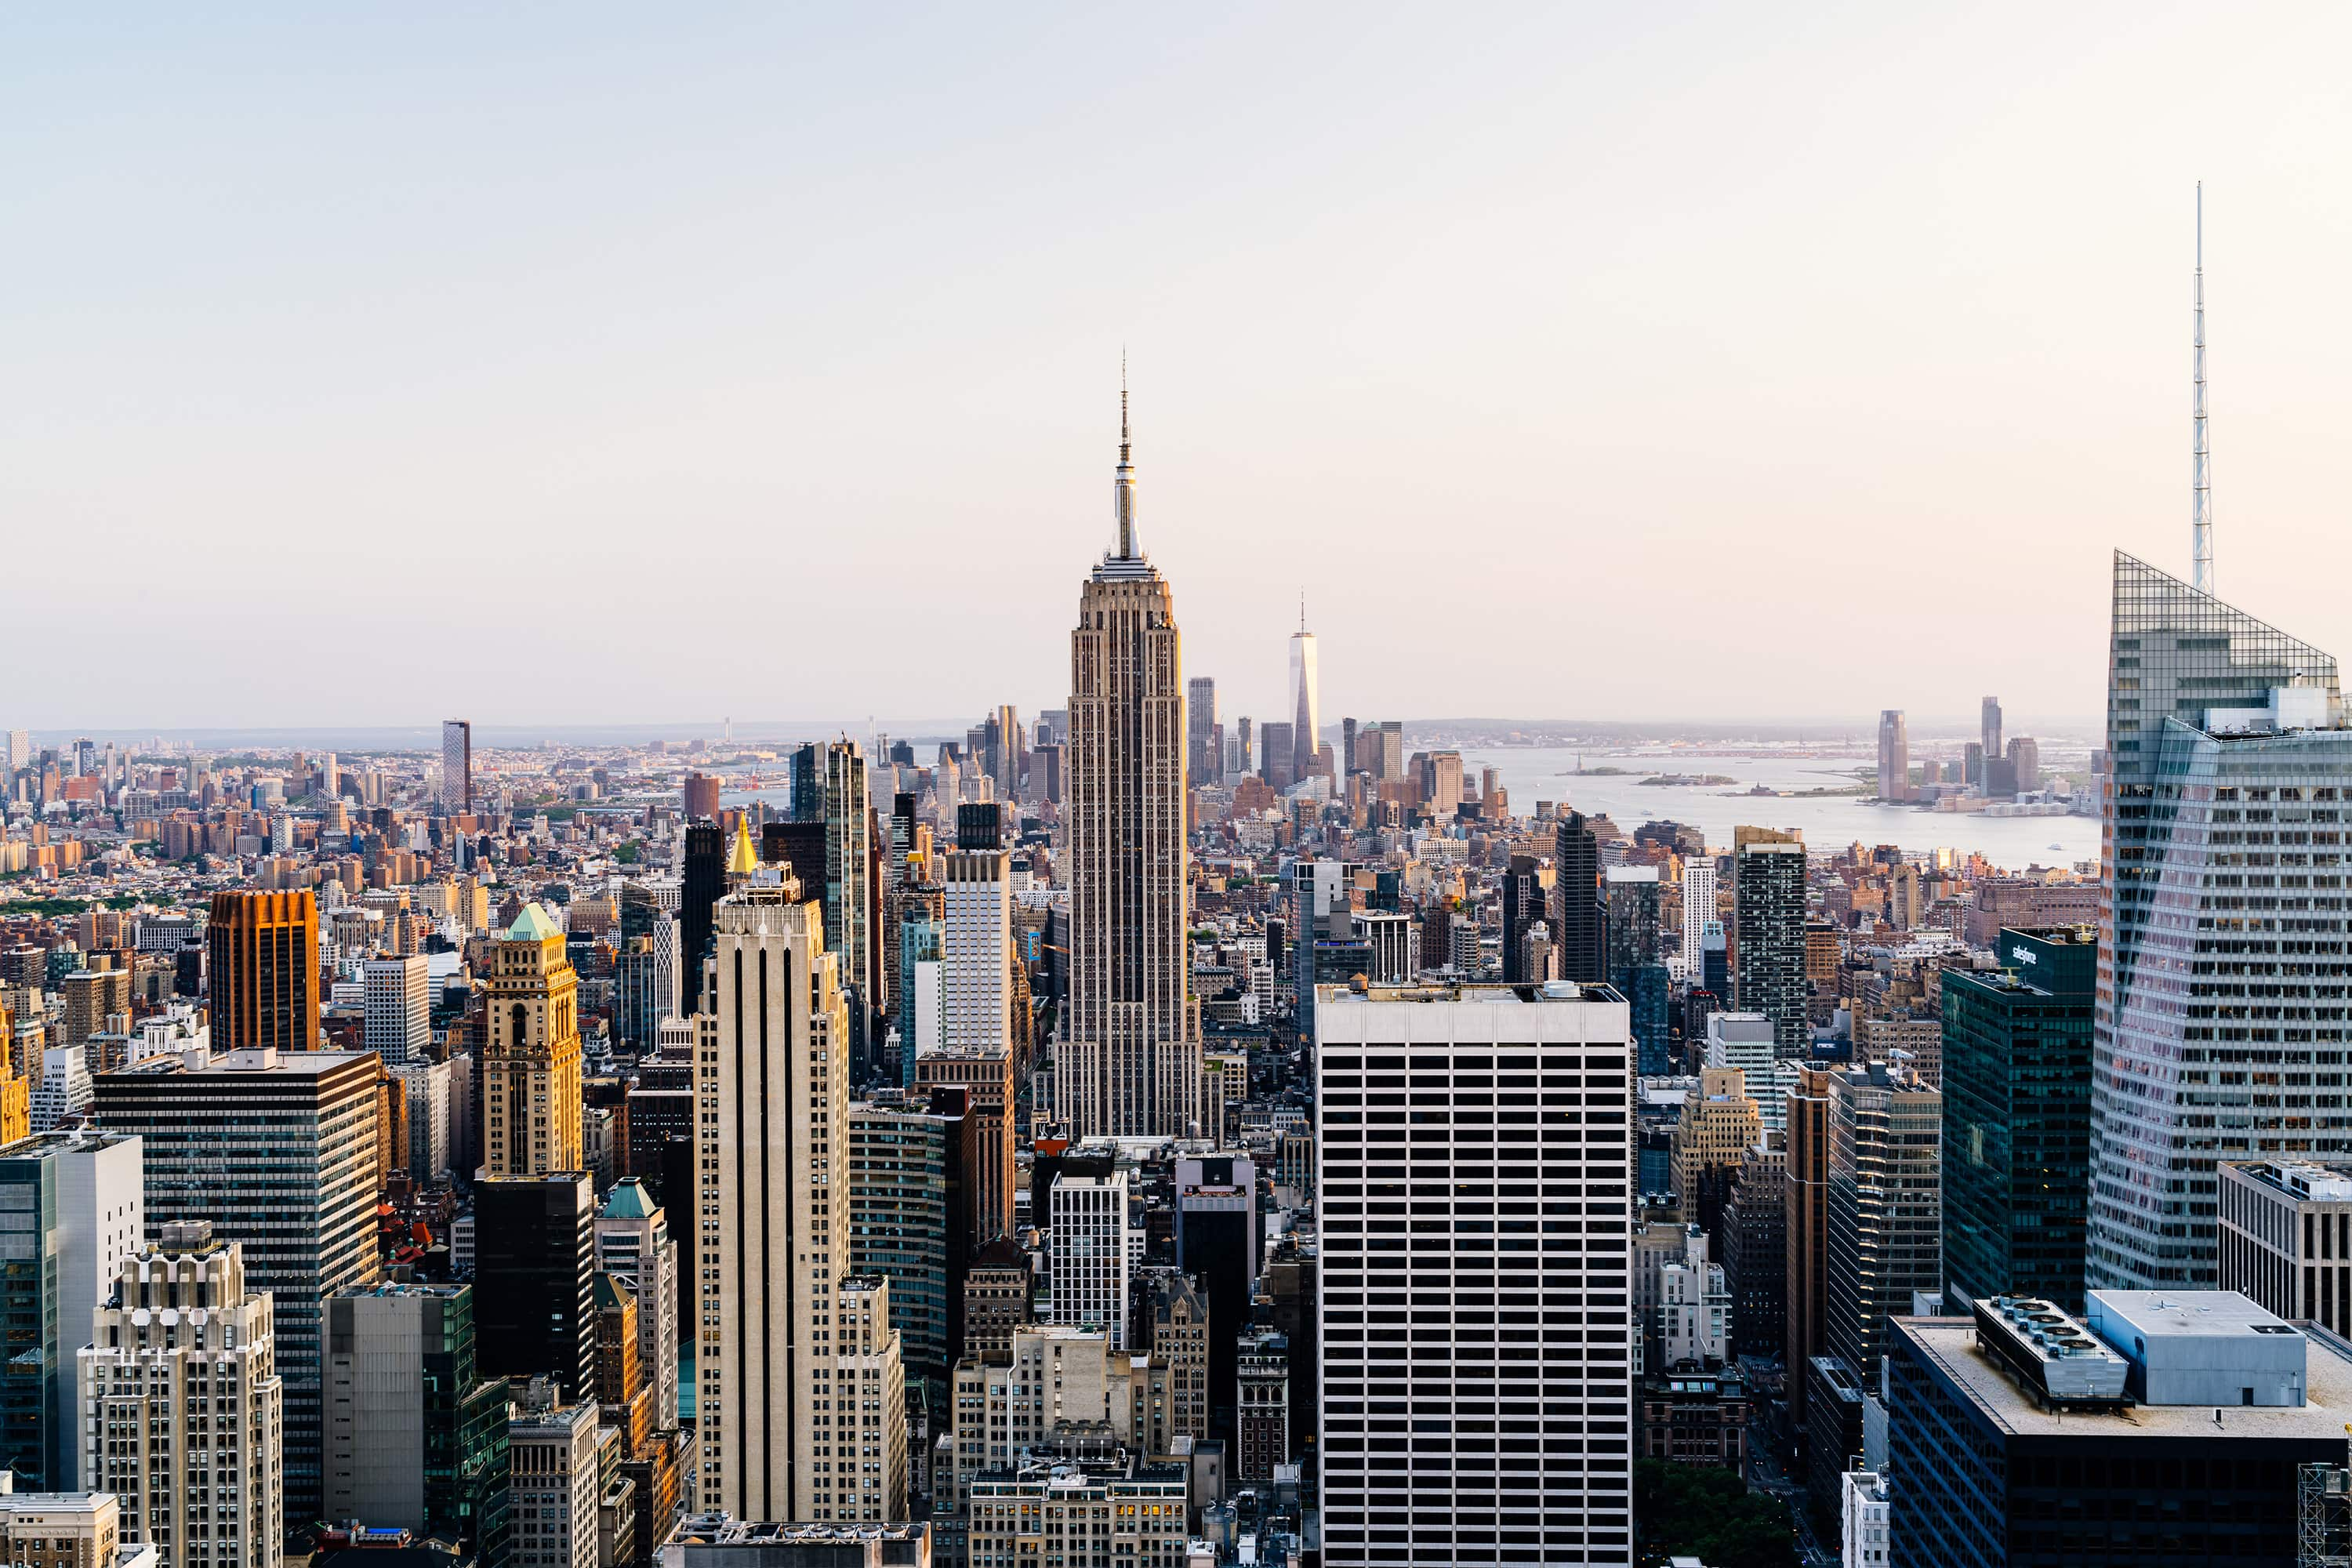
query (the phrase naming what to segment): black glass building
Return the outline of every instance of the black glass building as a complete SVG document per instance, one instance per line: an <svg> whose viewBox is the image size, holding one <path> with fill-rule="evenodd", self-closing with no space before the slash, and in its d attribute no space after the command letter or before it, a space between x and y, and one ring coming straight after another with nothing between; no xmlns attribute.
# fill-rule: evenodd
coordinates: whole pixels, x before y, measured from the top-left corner
<svg viewBox="0 0 2352 1568"><path fill-rule="evenodd" d="M2037 1297L2074 1312L2083 1310L2091 1141L2092 1039L2098 948L2094 928L2000 931L1997 971L1947 970L1942 980L1945 1267L1948 1291L1969 1301L2001 1294Z"/></svg>

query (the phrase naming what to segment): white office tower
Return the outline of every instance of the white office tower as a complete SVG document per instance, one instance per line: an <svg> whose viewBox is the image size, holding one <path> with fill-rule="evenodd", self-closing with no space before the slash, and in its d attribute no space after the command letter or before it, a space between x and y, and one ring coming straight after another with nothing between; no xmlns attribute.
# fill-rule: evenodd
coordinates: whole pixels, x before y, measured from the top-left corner
<svg viewBox="0 0 2352 1568"><path fill-rule="evenodd" d="M143 1145L139 1134L77 1130L36 1138L8 1151L13 1158L52 1152L56 1175L56 1254L58 1317L63 1348L78 1348L87 1338L96 1310L112 1297L121 1265L145 1247ZM60 1485L67 1489L89 1489L82 1477L83 1454L78 1438L59 1444ZM80 1409L77 1366L69 1355L59 1356L57 1410L68 1414Z"/></svg>
<svg viewBox="0 0 2352 1568"><path fill-rule="evenodd" d="M1013 1046L1009 1010L1013 935L1009 856L1003 850L955 850L946 856L940 973L942 1041L950 1050L1005 1050Z"/></svg>
<svg viewBox="0 0 2352 1568"><path fill-rule="evenodd" d="M276 1568L283 1529L282 1384L276 1371L271 1297L247 1290L240 1246L214 1240L206 1220L165 1223L155 1245L123 1262L113 1299L95 1314L92 1342L79 1351L82 1485L121 1497L123 1540L153 1543L170 1568Z"/></svg>
<svg viewBox="0 0 2352 1568"><path fill-rule="evenodd" d="M1717 919L1717 869L1714 858L1707 855L1687 856L1683 864L1682 900L1682 957L1685 974L1696 981L1701 972L1701 959L1706 925Z"/></svg>
<svg viewBox="0 0 2352 1568"><path fill-rule="evenodd" d="M1629 1311L1630 1027L1627 1005L1607 989L1556 980L1537 988L1474 984L1322 989L1317 999L1318 1145L1322 1207L1321 1414L1325 1562L1399 1567L1511 1562L1631 1564L1631 1399L1640 1337Z"/></svg>
<svg viewBox="0 0 2352 1568"><path fill-rule="evenodd" d="M49 1132L68 1121L79 1122L86 1118L95 1096L94 1081L89 1070L83 1046L48 1047L44 1052L41 1080L32 1089L29 1104L29 1130L35 1133Z"/></svg>
<svg viewBox="0 0 2352 1568"><path fill-rule="evenodd" d="M827 1521L904 1518L904 1457L891 1493L868 1489L831 1437L855 1412L873 1357L898 1358L895 1330L878 1352L851 1353L848 1292L848 1010L835 957L825 947L823 912L791 878L780 885L744 887L714 907L715 1008L703 1023L698 1070L698 1424L702 1461L701 1507L751 1520Z"/></svg>
<svg viewBox="0 0 2352 1568"><path fill-rule="evenodd" d="M364 1046L395 1067L426 1058L431 1045L429 963L423 954L370 960L363 965Z"/></svg>
<svg viewBox="0 0 2352 1568"><path fill-rule="evenodd" d="M615 1183L593 1224L596 1269L612 1276L636 1301L641 1364L655 1391L655 1425L658 1430L679 1426L679 1363L677 1326L679 1308L678 1247L670 1236L665 1208L655 1203L642 1180L633 1175Z"/></svg>
<svg viewBox="0 0 2352 1568"><path fill-rule="evenodd" d="M1125 1349L1130 1258L1128 1182L1124 1171L1105 1177L1063 1174L1055 1177L1050 1194L1048 1263L1054 1322L1107 1334L1112 1349Z"/></svg>

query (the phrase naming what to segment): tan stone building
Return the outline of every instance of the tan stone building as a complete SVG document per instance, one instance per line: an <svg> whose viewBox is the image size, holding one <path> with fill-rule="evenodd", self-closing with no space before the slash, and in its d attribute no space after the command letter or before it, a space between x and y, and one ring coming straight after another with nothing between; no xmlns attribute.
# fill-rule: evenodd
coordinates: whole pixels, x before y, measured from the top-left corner
<svg viewBox="0 0 2352 1568"><path fill-rule="evenodd" d="M1760 1128L1758 1106L1747 1094L1743 1071L1729 1068L1706 1068L1701 1073L1700 1094L1685 1100L1672 1142L1672 1169L1676 1193L1688 1211L1698 1191L1700 1178L1706 1172L1738 1166L1747 1150L1758 1142Z"/></svg>
<svg viewBox="0 0 2352 1568"><path fill-rule="evenodd" d="M582 1168L581 1056L575 973L566 955L564 932L541 907L527 903L503 937L492 943L486 999L487 1039L482 1060L485 1171L491 1175L541 1175Z"/></svg>

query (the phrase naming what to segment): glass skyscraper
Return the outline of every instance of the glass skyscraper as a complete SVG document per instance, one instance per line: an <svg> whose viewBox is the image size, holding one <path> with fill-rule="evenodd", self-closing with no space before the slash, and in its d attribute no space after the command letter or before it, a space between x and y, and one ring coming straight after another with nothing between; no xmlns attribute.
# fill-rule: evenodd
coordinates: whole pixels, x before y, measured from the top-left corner
<svg viewBox="0 0 2352 1568"><path fill-rule="evenodd" d="M1947 970L1942 977L1943 1207L1945 1281L1951 1297L2033 1296L2076 1312L2083 1307L2085 1197L2090 1164L2091 1021L2097 954L2095 934L2085 927L2042 931L2000 930L1995 946L2000 968L1986 971Z"/></svg>
<svg viewBox="0 0 2352 1568"><path fill-rule="evenodd" d="M2342 815L2352 760L2335 658L2119 552L2115 561L2107 730L2111 786L2103 826L2101 952L2094 1029L2093 1156L2087 1283L2093 1289L2215 1286L2217 1159L2288 1153L2338 1160L2352 1155L2352 1121L2345 1103L2347 960Z"/></svg>

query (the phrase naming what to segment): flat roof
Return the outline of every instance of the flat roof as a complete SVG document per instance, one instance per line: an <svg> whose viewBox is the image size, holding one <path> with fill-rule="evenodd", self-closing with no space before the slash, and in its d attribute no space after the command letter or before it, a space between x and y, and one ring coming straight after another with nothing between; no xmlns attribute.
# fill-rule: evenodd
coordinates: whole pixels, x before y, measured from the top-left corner
<svg viewBox="0 0 2352 1568"><path fill-rule="evenodd" d="M2090 1291L2086 1321L2114 1319L2145 1339L2210 1339L2281 1337L2293 1331L2287 1321L2235 1291L2135 1290Z"/></svg>
<svg viewBox="0 0 2352 1568"><path fill-rule="evenodd" d="M1896 1332L1910 1341L1931 1365L1945 1374L1998 1430L2021 1436L2200 1437L2248 1436L2324 1439L2342 1449L2347 1422L2352 1422L2352 1345L2311 1324L2299 1325L2306 1341L2305 1404L2301 1406L2227 1406L2217 1430L2210 1405L2136 1405L2104 1414L2072 1407L2061 1412L2042 1410L1979 1345L1972 1319L1896 1317L1891 1321Z"/></svg>
<svg viewBox="0 0 2352 1568"><path fill-rule="evenodd" d="M1344 984L1325 984L1317 986L1318 1005L1351 1003L1472 1003L1517 1005L1594 1003L1625 1005L1624 997L1607 984L1553 980L1538 985L1477 982L1435 982L1408 984L1371 984L1360 992Z"/></svg>

